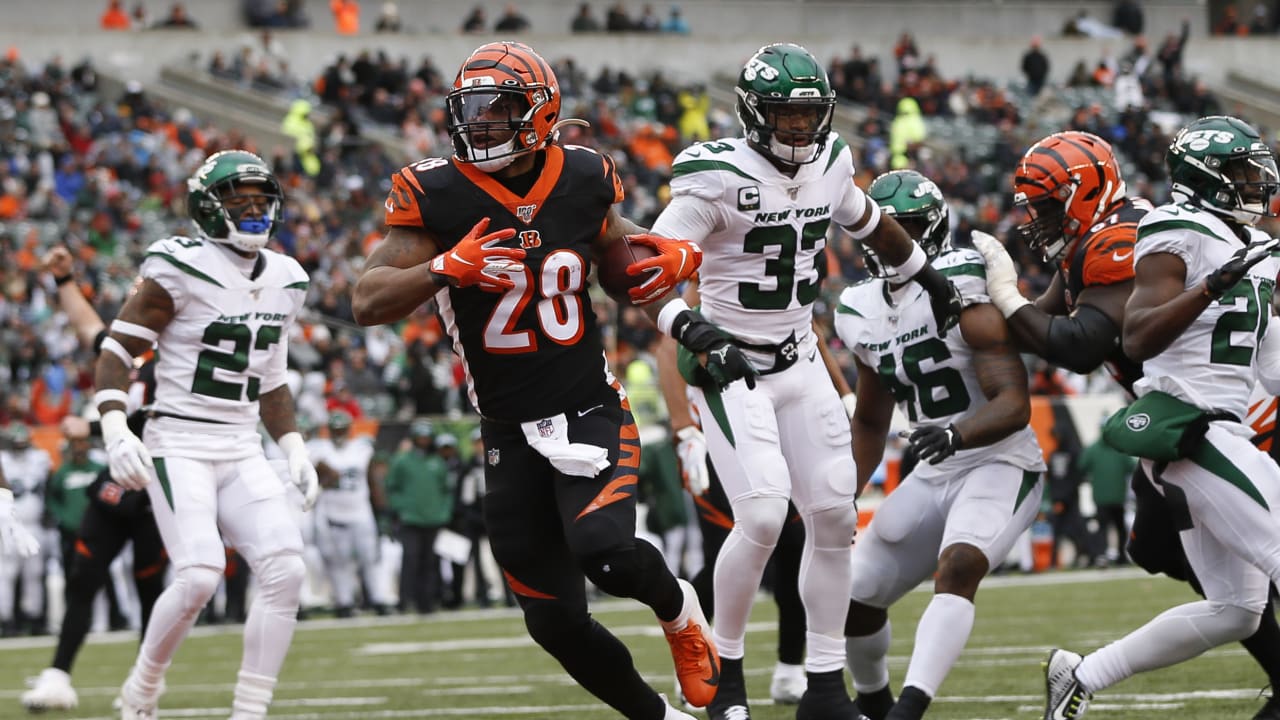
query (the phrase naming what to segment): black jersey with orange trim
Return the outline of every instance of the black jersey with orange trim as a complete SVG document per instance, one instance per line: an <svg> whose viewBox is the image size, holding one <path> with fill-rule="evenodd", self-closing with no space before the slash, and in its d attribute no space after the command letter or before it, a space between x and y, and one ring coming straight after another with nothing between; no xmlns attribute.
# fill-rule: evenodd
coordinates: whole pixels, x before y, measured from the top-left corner
<svg viewBox="0 0 1280 720"><path fill-rule="evenodd" d="M463 162L434 158L421 161L396 172L386 204L386 224L426 228L447 251L483 217L491 218L488 233L511 227L517 234L507 244L526 250L524 274L510 276L516 287L501 294L476 288L447 288L436 295L441 319L464 363L472 402L483 416L494 420L520 422L547 417L618 397L610 386L602 339L587 288L593 261L593 244L603 230L609 208L623 199L622 184L611 158L584 148L551 146L545 152L537 178L525 196L518 196L489 175Z"/></svg>
<svg viewBox="0 0 1280 720"><path fill-rule="evenodd" d="M1138 223L1153 207L1142 198L1126 198L1117 210L1089 229L1058 268L1065 281L1065 301L1069 311L1075 311L1080 294L1087 288L1132 281L1134 277L1133 262ZM1132 384L1143 375L1141 364L1128 358L1118 344L1106 361L1111 374L1126 391L1132 391Z"/></svg>

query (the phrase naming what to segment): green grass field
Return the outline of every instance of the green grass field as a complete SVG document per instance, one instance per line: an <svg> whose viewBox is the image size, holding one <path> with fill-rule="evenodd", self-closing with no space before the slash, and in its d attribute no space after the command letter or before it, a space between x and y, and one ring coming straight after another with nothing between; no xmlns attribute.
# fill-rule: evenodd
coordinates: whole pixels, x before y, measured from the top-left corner
<svg viewBox="0 0 1280 720"><path fill-rule="evenodd" d="M305 622L300 625L276 695L271 717L321 720L399 718L569 718L591 720L618 717L571 682L558 665L531 643L516 612L502 610L443 613L424 620L406 618ZM1040 661L1055 644L1085 652L1108 642L1162 610L1193 597L1184 585L1127 571L1061 573L1023 578L992 578L979 594L977 623L967 649L928 715L939 720L990 720L1041 717L1043 685ZM1239 645L1231 645L1179 666L1134 678L1098 697L1088 716L1121 720L1221 720L1250 718L1263 701L1257 697L1265 679ZM239 628L200 628L187 640L170 670L161 718L227 718L240 651ZM82 704L76 712L46 714L47 718L111 719L111 703L134 655L134 636L92 636L73 673ZM596 616L629 644L641 669L660 692L670 692L673 684L667 647L651 614L633 603L610 601L596 607ZM767 597L756 604L748 639L748 680L755 719L774 720L794 717L793 708L774 707L767 696L774 655L774 607ZM25 680L50 662L52 639L0 640L0 719L24 716L18 698ZM895 689L903 676L917 620L929 598L928 592L913 592L892 610L895 636L890 661Z"/></svg>

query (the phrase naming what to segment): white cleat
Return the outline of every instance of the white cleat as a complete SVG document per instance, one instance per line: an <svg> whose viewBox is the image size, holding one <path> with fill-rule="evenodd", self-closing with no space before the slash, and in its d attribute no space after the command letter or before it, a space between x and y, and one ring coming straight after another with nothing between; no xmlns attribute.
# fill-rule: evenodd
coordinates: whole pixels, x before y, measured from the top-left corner
<svg viewBox="0 0 1280 720"><path fill-rule="evenodd" d="M71 684L70 677L66 672L56 668L46 668L35 678L31 689L21 695L21 702L28 711L35 712L50 710L68 710L76 708L78 704L77 694Z"/></svg>
<svg viewBox="0 0 1280 720"><path fill-rule="evenodd" d="M1053 649L1046 660L1042 665L1045 671L1046 687L1046 703L1044 720L1073 720L1084 716L1093 696L1078 681L1074 672L1083 659L1079 654L1061 649Z"/></svg>
<svg viewBox="0 0 1280 720"><path fill-rule="evenodd" d="M134 697L130 687L130 683L127 679L120 692L120 705L119 710L121 720L155 720L158 715L157 711L158 695L149 699Z"/></svg>
<svg viewBox="0 0 1280 720"><path fill-rule="evenodd" d="M665 714L663 720L698 720L693 716L684 712L670 704L665 694L659 694L666 706Z"/></svg>
<svg viewBox="0 0 1280 720"><path fill-rule="evenodd" d="M778 662L775 666L770 687L770 694L775 703L783 705L795 705L799 703L807 687L807 677L803 665L794 665Z"/></svg>

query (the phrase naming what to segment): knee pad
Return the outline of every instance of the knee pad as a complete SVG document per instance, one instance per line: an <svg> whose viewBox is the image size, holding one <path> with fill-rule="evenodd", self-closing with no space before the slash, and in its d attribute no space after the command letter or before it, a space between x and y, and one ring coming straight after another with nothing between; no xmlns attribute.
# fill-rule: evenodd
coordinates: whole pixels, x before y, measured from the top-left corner
<svg viewBox="0 0 1280 720"><path fill-rule="evenodd" d="M857 526L857 513L852 503L814 512L805 518L805 530L810 535L813 548L828 550L848 549L853 541Z"/></svg>
<svg viewBox="0 0 1280 720"><path fill-rule="evenodd" d="M630 598L637 596L637 590L644 575L639 548L633 547L619 548L582 558L581 566L586 577L602 591L616 597Z"/></svg>
<svg viewBox="0 0 1280 720"><path fill-rule="evenodd" d="M775 547L787 518L788 500L784 498L764 496L750 496L739 499L732 506L736 529L740 530L745 539L756 545L771 548Z"/></svg>
<svg viewBox="0 0 1280 720"><path fill-rule="evenodd" d="M306 577L306 566L299 554L286 553L266 557L260 561L254 571L257 576L260 590L259 600L277 608L296 608L300 601L301 589Z"/></svg>
<svg viewBox="0 0 1280 720"><path fill-rule="evenodd" d="M217 589L223 578L223 570L204 566L187 566L178 570L170 590L178 594L181 599L185 614L193 616L199 613L206 605Z"/></svg>

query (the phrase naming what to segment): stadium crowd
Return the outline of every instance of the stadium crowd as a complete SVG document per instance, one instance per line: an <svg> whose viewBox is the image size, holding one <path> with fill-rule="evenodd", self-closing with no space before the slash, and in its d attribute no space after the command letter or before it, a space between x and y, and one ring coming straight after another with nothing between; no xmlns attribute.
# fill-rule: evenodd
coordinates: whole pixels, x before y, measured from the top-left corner
<svg viewBox="0 0 1280 720"><path fill-rule="evenodd" d="M190 231L184 214L185 180L204 157L220 149L243 147L266 156L286 189L287 211L274 243L300 261L312 280L307 310L289 346L300 417L314 429L325 425L332 411L342 409L354 417L405 422L419 416L463 417L473 413L464 396L464 373L432 308L424 305L396 327L358 328L349 295L367 254L384 233L382 206L390 176L406 158L450 154L453 150L445 127L443 99L450 81L427 55L412 63L374 50L340 58L312 78L301 79L272 48L268 22L261 48L206 59L210 76L296 100L285 131L305 141L292 148L257 148L236 130L203 123L184 108L159 106L135 83L117 97L100 92L91 61L68 67L60 58L35 67L13 51L0 60L0 396L0 426L54 425L88 405L92 359L54 302L55 284L38 260L54 244L64 244L75 257L75 280L103 318L113 318L127 294L143 248L155 238ZM1110 140L1123 157L1130 190L1160 203L1164 198L1163 150L1182 118L1212 112L1217 102L1181 65L1185 35L1168 37L1154 54L1139 35L1123 56L1099 58L1097 68L1078 67L1066 84L1081 91L1030 93L1030 83L1005 85L982 78L947 76L909 33L902 36L889 59L891 72L854 45L847 57L830 57L829 74L841 97L857 112L857 165L861 185L890 168L913 167L935 180L952 204L956 241L964 245L975 228L1007 239L1022 218L1012 202L1009 177L1028 142L1056 129L1088 130ZM627 193L620 212L647 227L667 202L672 158L687 143L739 133L738 119L713 104L703 85L676 85L662 76L605 67L591 77L569 57L554 62L568 117L583 118L590 127L566 126L560 141L597 148L615 158ZM816 315L827 319L840 289L868 275L856 242L833 225L824 293ZM616 360L646 362L657 335L640 312L606 304ZM1020 242L1009 242L1028 296L1046 287L1049 269ZM1076 392L1092 383L1042 365L1032 365L1033 388L1046 393ZM978 142L954 133L935 136L934 128L957 121L996 130ZM395 131L403 144L399 158L362 134L371 128ZM318 124L308 116L314 103L332 118ZM461 601L443 590L425 606Z"/></svg>

